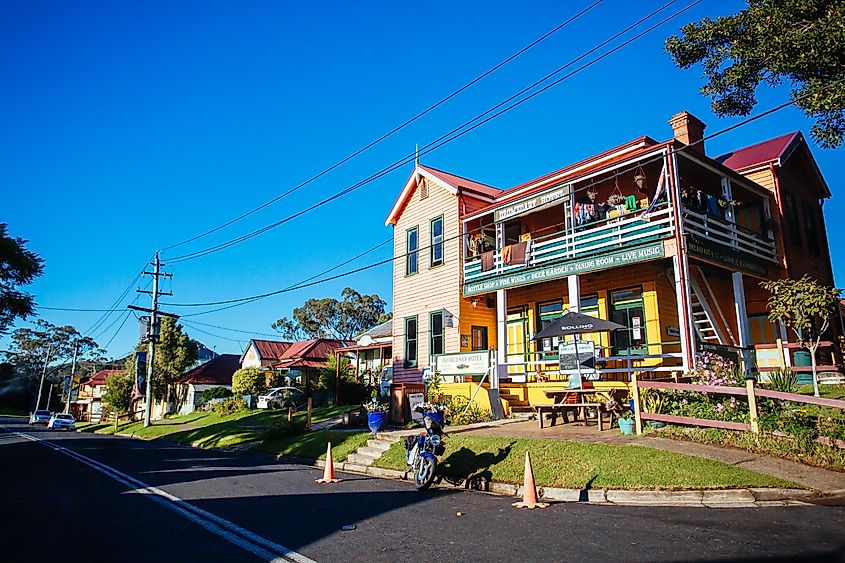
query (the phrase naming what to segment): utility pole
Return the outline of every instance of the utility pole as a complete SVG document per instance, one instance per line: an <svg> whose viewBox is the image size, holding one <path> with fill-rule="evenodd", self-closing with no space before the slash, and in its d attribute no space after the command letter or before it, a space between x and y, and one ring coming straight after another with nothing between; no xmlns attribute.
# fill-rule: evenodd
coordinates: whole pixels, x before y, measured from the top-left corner
<svg viewBox="0 0 845 563"><path fill-rule="evenodd" d="M75 375L77 364L78 344L78 340L74 340L74 349L73 353L71 373L70 378L70 384L68 388L68 392L67 399L64 412L69 413L74 382L75 380Z"/></svg>
<svg viewBox="0 0 845 563"><path fill-rule="evenodd" d="M42 394L43 388L43 384L45 379L50 357L52 353L52 345L49 346L43 363L42 374L40 380L38 393L34 411L35 410L38 410L40 405L40 401Z"/></svg>
<svg viewBox="0 0 845 563"><path fill-rule="evenodd" d="M148 349L145 400L144 427L149 427L150 423L152 406L152 382L155 353L155 347L158 336L157 333L158 313L158 299L159 295L173 295L169 292L159 292L159 277L170 277L173 275L160 273L161 265L158 250L155 255L155 260L152 264L154 268L153 272L149 272L145 271L144 274L153 276L153 287L152 292L148 292L143 290L137 290L142 293L151 293L152 298L152 307L150 311L150 322L148 326L147 336L149 344Z"/></svg>

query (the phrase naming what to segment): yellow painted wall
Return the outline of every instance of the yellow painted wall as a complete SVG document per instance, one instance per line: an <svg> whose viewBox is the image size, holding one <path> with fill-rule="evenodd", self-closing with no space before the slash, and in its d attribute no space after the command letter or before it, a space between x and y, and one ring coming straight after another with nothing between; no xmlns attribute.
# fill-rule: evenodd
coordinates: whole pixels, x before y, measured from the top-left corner
<svg viewBox="0 0 845 563"><path fill-rule="evenodd" d="M469 399L475 392L478 386L478 383L441 383L441 389L443 394L448 397L453 396L463 396ZM472 403L484 411L492 412L491 406L487 389L489 389L489 384L485 383L480 387ZM510 416L510 410L508 402L500 399L500 403L506 416Z"/></svg>

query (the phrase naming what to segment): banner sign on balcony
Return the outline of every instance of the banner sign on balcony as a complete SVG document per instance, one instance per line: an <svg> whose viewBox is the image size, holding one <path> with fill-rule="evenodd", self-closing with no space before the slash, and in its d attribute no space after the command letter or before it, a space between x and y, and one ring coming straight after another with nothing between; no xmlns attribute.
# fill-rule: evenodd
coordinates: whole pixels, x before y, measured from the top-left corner
<svg viewBox="0 0 845 563"><path fill-rule="evenodd" d="M732 248L724 247L718 244L708 244L706 240L690 233L687 237L687 246L689 253L709 261L715 262L734 270L740 270L761 277L768 277L768 268L763 261Z"/></svg>
<svg viewBox="0 0 845 563"><path fill-rule="evenodd" d="M568 184L552 191L541 194L495 210L494 217L494 222L500 222L519 215L538 210L546 205L554 203L559 203L568 198L569 190Z"/></svg>
<svg viewBox="0 0 845 563"><path fill-rule="evenodd" d="M663 242L659 241L652 244L614 252L592 257L572 260L551 266L530 269L520 272L501 276L486 280L464 284L463 293L468 296L565 277L571 275L613 268L651 260L663 258L665 254Z"/></svg>
<svg viewBox="0 0 845 563"><path fill-rule="evenodd" d="M433 367L434 371L438 372L442 375L482 375L486 373L490 366L490 354L488 350L471 352L447 354L442 354L434 356Z"/></svg>

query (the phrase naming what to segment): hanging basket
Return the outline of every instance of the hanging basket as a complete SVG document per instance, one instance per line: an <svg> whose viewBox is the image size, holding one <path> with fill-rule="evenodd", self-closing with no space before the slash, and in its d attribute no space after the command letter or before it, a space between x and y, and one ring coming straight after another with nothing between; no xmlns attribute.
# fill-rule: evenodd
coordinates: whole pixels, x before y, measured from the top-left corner
<svg viewBox="0 0 845 563"><path fill-rule="evenodd" d="M634 180L635 183L641 191L645 189L646 185L646 175L644 170L642 166L638 166L637 170L635 171Z"/></svg>

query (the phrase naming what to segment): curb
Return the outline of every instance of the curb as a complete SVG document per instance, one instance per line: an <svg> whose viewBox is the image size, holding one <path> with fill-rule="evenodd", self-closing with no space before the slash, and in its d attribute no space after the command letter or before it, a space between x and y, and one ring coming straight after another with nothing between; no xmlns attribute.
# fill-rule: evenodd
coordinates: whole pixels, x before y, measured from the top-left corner
<svg viewBox="0 0 845 563"><path fill-rule="evenodd" d="M752 488L700 490L626 490L604 489L570 489L550 487L538 487L538 497L543 500L611 506L673 507L724 508L750 508L821 505L845 505L845 491L838 491L825 495L802 489L774 488ZM502 496L522 497L524 487L514 484L493 482L485 483L480 487L474 488L441 480L436 487L481 492ZM409 480L407 472L371 466L367 467L351 463L339 462L334 464L337 471L396 480ZM323 468L326 463L321 460L279 455L274 458L281 462L287 462Z"/></svg>

